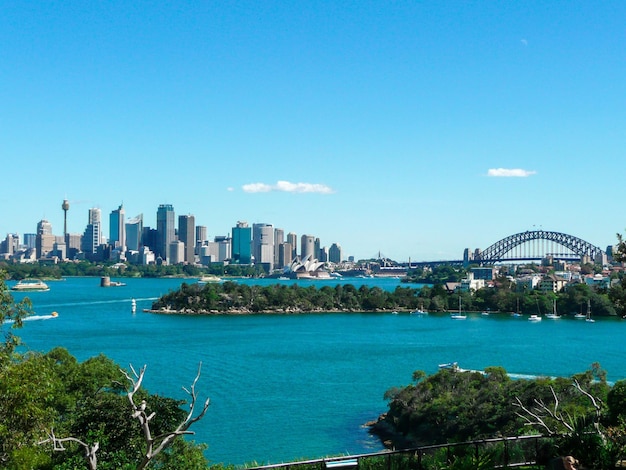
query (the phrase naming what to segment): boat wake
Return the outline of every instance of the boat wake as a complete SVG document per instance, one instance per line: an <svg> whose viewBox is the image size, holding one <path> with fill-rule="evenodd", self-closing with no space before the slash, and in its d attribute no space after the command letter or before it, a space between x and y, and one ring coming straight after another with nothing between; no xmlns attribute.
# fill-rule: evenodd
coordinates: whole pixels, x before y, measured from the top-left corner
<svg viewBox="0 0 626 470"><path fill-rule="evenodd" d="M130 298L124 298L122 299L109 300L95 301L75 302L63 303L55 303L53 307L70 307L77 306L98 305L111 304L124 303L128 303L130 300ZM135 298L136 302L143 301L153 301L158 299L160 297L149 297L147 298ZM49 305L52 306L52 304Z"/></svg>
<svg viewBox="0 0 626 470"><path fill-rule="evenodd" d="M34 315L26 317L22 319L23 322L30 321L46 320L53 319L58 317L58 314L52 314L48 315ZM6 320L2 323L5 324L13 324L15 320Z"/></svg>

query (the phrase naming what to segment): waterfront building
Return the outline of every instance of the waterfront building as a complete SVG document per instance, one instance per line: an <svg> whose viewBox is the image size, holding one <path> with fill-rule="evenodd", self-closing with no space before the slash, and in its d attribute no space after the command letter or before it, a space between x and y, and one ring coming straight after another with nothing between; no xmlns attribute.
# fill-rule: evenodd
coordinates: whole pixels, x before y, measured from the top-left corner
<svg viewBox="0 0 626 470"><path fill-rule="evenodd" d="M253 226L253 253L255 265L261 265L266 269L268 273L272 272L274 264L274 228L271 224L259 223L255 223Z"/></svg>
<svg viewBox="0 0 626 470"><path fill-rule="evenodd" d="M311 235L301 235L301 241L300 258L303 260L307 258L315 258L315 237Z"/></svg>
<svg viewBox="0 0 626 470"><path fill-rule="evenodd" d="M494 267L475 267L471 268L472 279L480 279L488 281L495 279L498 270Z"/></svg>
<svg viewBox="0 0 626 470"><path fill-rule="evenodd" d="M126 245L125 212L122 204L116 210L111 211L109 218L109 243L124 252Z"/></svg>
<svg viewBox="0 0 626 470"><path fill-rule="evenodd" d="M178 239L184 243L185 247L184 258L184 262L191 264L195 264L195 244L196 246L195 237L195 217L192 215L181 215L178 219Z"/></svg>
<svg viewBox="0 0 626 470"><path fill-rule="evenodd" d="M292 260L296 258L297 256L297 249L298 241L297 236L294 232L289 232L287 235L287 240L285 241L291 245L292 251L291 258Z"/></svg>
<svg viewBox="0 0 626 470"><path fill-rule="evenodd" d="M175 215L173 206L170 204L162 204L158 207L157 214L156 243L155 252L156 257L159 257L165 260L167 259L167 251L170 244L176 240L175 227Z"/></svg>
<svg viewBox="0 0 626 470"><path fill-rule="evenodd" d="M340 245L336 243L333 243L329 249L329 253L328 260L333 263L339 264L343 260L342 255L342 250Z"/></svg>
<svg viewBox="0 0 626 470"><path fill-rule="evenodd" d="M552 292L556 293L559 292L566 286L567 282L565 279L558 277L554 275L546 275L541 281L538 286L538 289L542 292Z"/></svg>
<svg viewBox="0 0 626 470"><path fill-rule="evenodd" d="M252 258L251 248L252 238L252 230L245 221L238 221L236 227L232 227L232 254L231 258L233 263L238 264L251 264Z"/></svg>
<svg viewBox="0 0 626 470"><path fill-rule="evenodd" d="M138 251L142 243L141 241L142 237L143 229L143 214L139 214L139 215L128 220L125 225L126 241L126 246L128 250L134 251Z"/></svg>

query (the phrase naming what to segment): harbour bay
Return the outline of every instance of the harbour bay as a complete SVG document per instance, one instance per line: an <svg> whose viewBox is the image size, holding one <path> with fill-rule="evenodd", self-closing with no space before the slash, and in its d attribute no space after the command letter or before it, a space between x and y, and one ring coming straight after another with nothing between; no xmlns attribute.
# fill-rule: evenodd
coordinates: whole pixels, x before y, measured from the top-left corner
<svg viewBox="0 0 626 470"><path fill-rule="evenodd" d="M72 278L50 283L50 291L29 293L37 316L58 312L58 318L27 322L19 334L29 349L44 351L62 345L80 360L103 353L124 367L147 365L145 385L151 392L184 399L183 386L189 387L202 361L202 376L197 386L201 398L210 397L212 403L205 419L194 425L195 441L209 444L206 454L212 463L273 463L301 458L314 458L343 453L366 453L383 449L362 425L386 410L383 393L391 387L409 384L413 370L436 371L439 363L458 361L462 368L479 369L496 365L521 376L567 376L588 369L592 362L599 362L608 372L608 380L615 381L626 376L622 340L626 327L622 320L600 318L592 324L572 319L546 320L536 323L508 316L471 314L463 321L452 321L444 314L421 316L387 313L335 314L183 316L142 313L159 296L192 279L123 279L127 286L102 288L98 278ZM359 279L310 281L314 285L329 285L339 282L393 289L401 283L396 279ZM287 281L245 279L236 282L263 284ZM131 314L130 298L137 299L137 314ZM17 300L26 294L14 293Z"/></svg>

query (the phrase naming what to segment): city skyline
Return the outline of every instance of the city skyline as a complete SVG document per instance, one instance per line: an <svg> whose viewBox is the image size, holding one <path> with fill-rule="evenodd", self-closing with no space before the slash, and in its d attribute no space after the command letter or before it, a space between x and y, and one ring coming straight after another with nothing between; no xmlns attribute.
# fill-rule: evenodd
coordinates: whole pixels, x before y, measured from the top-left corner
<svg viewBox="0 0 626 470"><path fill-rule="evenodd" d="M270 224L299 234L312 233L328 246L335 241L358 260L382 255L397 260L457 259L465 248L482 249L511 234L539 228L571 234L603 248L616 243L616 234L626 230L621 214L621 187L612 179L626 168L623 142L626 65L621 59L626 42L624 2L479 3L451 2L388 3L206 3L132 5L114 0L103 5L70 1L57 4L5 5L0 20L3 84L0 153L5 164L0 235L34 233L37 222L46 218L60 235L64 224L63 200L68 199L67 231L82 234L90 208L101 208L106 215L122 203L129 217L144 213L146 225L156 227L156 207L171 203L179 214L193 214L211 237L228 234L237 220Z"/></svg>

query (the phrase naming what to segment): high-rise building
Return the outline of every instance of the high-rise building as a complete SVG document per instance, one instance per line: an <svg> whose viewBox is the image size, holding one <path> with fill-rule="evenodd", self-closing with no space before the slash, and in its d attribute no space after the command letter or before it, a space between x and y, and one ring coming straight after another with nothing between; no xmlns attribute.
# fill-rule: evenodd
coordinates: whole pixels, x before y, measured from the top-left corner
<svg viewBox="0 0 626 470"><path fill-rule="evenodd" d="M342 260L342 250L340 245L336 243L333 243L329 249L329 261L333 263L340 263Z"/></svg>
<svg viewBox="0 0 626 470"><path fill-rule="evenodd" d="M199 226L199 225L195 227L195 232L196 236L195 237L196 243L195 254L200 254L199 249L199 247L203 246L207 241L208 243L207 227L205 226Z"/></svg>
<svg viewBox="0 0 626 470"><path fill-rule="evenodd" d="M169 244L168 249L168 254L167 256L168 264L174 265L175 264L182 264L185 260L185 252L186 248L184 242L179 240L175 240Z"/></svg>
<svg viewBox="0 0 626 470"><path fill-rule="evenodd" d="M259 223L255 223L253 226L253 253L255 265L263 265L269 274L273 270L274 262L274 229L271 224Z"/></svg>
<svg viewBox="0 0 626 470"><path fill-rule="evenodd" d="M319 238L315 238L314 245L314 258L319 260L322 261L321 250L321 242Z"/></svg>
<svg viewBox="0 0 626 470"><path fill-rule="evenodd" d="M311 235L301 235L301 248L300 253L301 260L303 260L310 256L313 258L315 257L315 237Z"/></svg>
<svg viewBox="0 0 626 470"><path fill-rule="evenodd" d="M130 219L125 223L126 241L126 245L128 250L135 251L139 251L140 247L142 244L143 220L143 214L139 214L139 215L135 217Z"/></svg>
<svg viewBox="0 0 626 470"><path fill-rule="evenodd" d="M171 204L162 204L158 207L157 214L157 232L156 251L155 255L165 260L167 259L167 253L170 243L176 240L175 229L175 215L173 207Z"/></svg>
<svg viewBox="0 0 626 470"><path fill-rule="evenodd" d="M283 267L290 265L293 260L292 256L293 250L290 243L286 242L279 245L279 262L278 266Z"/></svg>
<svg viewBox="0 0 626 470"><path fill-rule="evenodd" d="M297 236L295 233L291 232L287 234L287 240L285 241L291 245L292 251L291 258L294 259L297 257L297 247L298 243Z"/></svg>
<svg viewBox="0 0 626 470"><path fill-rule="evenodd" d="M280 263L280 259L279 248L284 242L284 230L279 228L274 228L274 264L275 268L282 268L284 265Z"/></svg>
<svg viewBox="0 0 626 470"><path fill-rule="evenodd" d="M37 223L37 234L52 235L52 225L47 220L43 219Z"/></svg>
<svg viewBox="0 0 626 470"><path fill-rule="evenodd" d="M124 251L126 246L125 212L121 204L118 209L111 211L109 218L109 243L115 247Z"/></svg>
<svg viewBox="0 0 626 470"><path fill-rule="evenodd" d="M25 233L23 236L23 242L26 248L33 249L35 249L36 245L36 233Z"/></svg>
<svg viewBox="0 0 626 470"><path fill-rule="evenodd" d="M252 258L251 250L252 236L252 230L245 221L238 221L236 227L232 227L232 242L231 259L234 264L251 264Z"/></svg>
<svg viewBox="0 0 626 470"><path fill-rule="evenodd" d="M94 255L98 252L98 248L101 243L101 210L98 208L89 208L88 223L83 236L82 243L82 250L88 259L93 259Z"/></svg>
<svg viewBox="0 0 626 470"><path fill-rule="evenodd" d="M184 258L184 262L191 264L195 264L195 217L192 215L181 215L178 219L178 239L184 243L185 247Z"/></svg>
<svg viewBox="0 0 626 470"><path fill-rule="evenodd" d="M19 247L19 236L16 234L7 234L7 236L0 246L0 253L12 255L18 251Z"/></svg>

